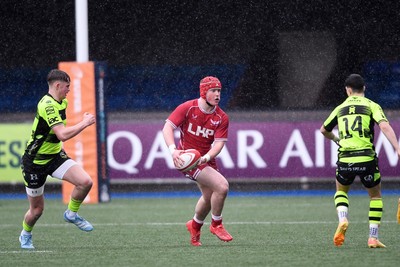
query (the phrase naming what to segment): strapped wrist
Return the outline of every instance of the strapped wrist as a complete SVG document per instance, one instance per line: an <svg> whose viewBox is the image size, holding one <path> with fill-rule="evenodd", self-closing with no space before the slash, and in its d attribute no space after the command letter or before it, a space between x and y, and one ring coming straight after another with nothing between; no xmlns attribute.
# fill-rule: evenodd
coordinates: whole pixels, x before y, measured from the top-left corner
<svg viewBox="0 0 400 267"><path fill-rule="evenodd" d="M203 157L203 159L206 161L204 162L208 162L212 159L211 158L209 154L205 154Z"/></svg>
<svg viewBox="0 0 400 267"><path fill-rule="evenodd" d="M168 147L171 154L171 156L176 149L176 146L177 145L173 144Z"/></svg>

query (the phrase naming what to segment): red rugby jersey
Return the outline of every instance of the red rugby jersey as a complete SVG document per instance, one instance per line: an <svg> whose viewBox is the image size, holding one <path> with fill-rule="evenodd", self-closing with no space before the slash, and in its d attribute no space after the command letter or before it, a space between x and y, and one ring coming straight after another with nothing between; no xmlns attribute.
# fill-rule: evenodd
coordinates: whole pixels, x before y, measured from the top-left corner
<svg viewBox="0 0 400 267"><path fill-rule="evenodd" d="M228 136L229 116L217 105L212 111L208 113L199 107L198 99L194 99L183 103L176 108L165 121L171 123L174 128L180 128L180 141L178 149L196 149L203 155L209 151L213 142L216 141L227 141Z"/></svg>

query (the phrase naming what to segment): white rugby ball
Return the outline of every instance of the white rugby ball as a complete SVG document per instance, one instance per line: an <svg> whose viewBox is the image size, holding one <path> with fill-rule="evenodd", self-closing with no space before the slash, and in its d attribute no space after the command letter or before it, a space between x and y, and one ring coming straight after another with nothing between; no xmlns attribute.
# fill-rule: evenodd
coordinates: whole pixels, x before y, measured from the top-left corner
<svg viewBox="0 0 400 267"><path fill-rule="evenodd" d="M180 153L180 158L185 162L180 166L176 166L177 169L183 172L186 172L191 170L196 167L201 157L200 152L195 149L187 149L189 150L185 150L181 155Z"/></svg>

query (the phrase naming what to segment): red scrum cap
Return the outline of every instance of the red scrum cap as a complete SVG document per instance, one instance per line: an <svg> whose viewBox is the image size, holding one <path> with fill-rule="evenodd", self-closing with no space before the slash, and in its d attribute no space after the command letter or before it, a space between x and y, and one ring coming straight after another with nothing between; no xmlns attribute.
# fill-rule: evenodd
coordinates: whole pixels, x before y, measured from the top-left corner
<svg viewBox="0 0 400 267"><path fill-rule="evenodd" d="M204 99L206 98L206 94L208 90L213 89L217 89L215 88L221 89L222 87L221 83L218 78L211 76L206 76L208 77L204 77L200 82L200 97Z"/></svg>

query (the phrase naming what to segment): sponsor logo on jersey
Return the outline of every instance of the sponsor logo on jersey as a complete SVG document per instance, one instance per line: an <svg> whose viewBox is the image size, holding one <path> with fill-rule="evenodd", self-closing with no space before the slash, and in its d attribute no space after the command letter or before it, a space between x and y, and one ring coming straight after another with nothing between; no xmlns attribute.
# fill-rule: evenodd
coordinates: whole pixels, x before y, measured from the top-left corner
<svg viewBox="0 0 400 267"><path fill-rule="evenodd" d="M206 127L197 126L197 127L195 126L191 123L189 123L188 128L188 133L190 133L197 136L202 136L206 138L207 138L214 135L214 130L205 128Z"/></svg>
<svg viewBox="0 0 400 267"><path fill-rule="evenodd" d="M58 118L59 117L55 117L53 118L49 118L48 121L49 125L51 125L59 121Z"/></svg>
<svg viewBox="0 0 400 267"><path fill-rule="evenodd" d="M219 121L215 121L211 119L210 121L212 126L216 126L220 124L221 123L220 119Z"/></svg>
<svg viewBox="0 0 400 267"><path fill-rule="evenodd" d="M54 114L55 112L55 110L53 106L47 106L45 109L47 115Z"/></svg>

